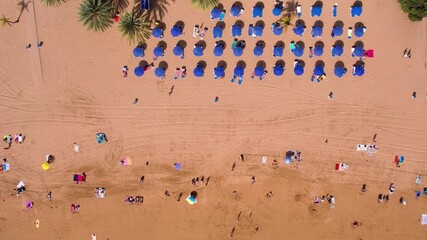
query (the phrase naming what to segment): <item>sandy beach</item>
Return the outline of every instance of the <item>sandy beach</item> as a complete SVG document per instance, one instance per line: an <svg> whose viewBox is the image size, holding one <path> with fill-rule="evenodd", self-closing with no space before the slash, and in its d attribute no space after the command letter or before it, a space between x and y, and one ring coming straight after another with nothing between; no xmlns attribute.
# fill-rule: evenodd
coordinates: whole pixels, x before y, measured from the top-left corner
<svg viewBox="0 0 427 240"><path fill-rule="evenodd" d="M274 1L264 1L263 18L252 19L252 7L258 2L253 0L242 1L246 11L237 19L228 14L233 1L222 1L226 14L223 40L227 45L221 57L214 57L212 29L218 21L210 21L210 11L195 10L187 0L168 1L167 12L162 21L167 26L163 40L167 45L165 56L153 61L153 50L161 40L152 37L148 40L144 58L135 58L131 53L136 45L129 45L117 30L117 22L105 32L88 31L78 20L79 1L70 1L59 7L46 7L36 0L24 11L18 23L0 28L0 107L2 115L0 122L2 135L22 133L26 136L22 144L13 143L9 149L1 149L2 156L10 165L10 170L0 173L0 198L2 209L0 216L0 239L9 240L35 239L54 240L90 239L95 232L98 240L169 239L183 240L194 239L338 239L371 240L386 239L406 240L426 239L427 225L420 225L421 214L427 214L427 195L416 200L414 191L422 191L427 183L427 19L416 23L409 21L396 1L363 1L363 15L352 19L349 10L354 1L338 0L338 17L332 17L332 2L324 1L322 17L310 17L310 7L315 1L302 1L302 16L307 28L302 38L293 33L291 28L280 36L275 36L269 26L279 18L272 15ZM365 59L365 74L361 77L351 76L351 66L358 60L350 55L351 45L362 40L365 49L374 49L375 57ZM245 40L247 47L241 57L235 57L231 49L231 27L238 19L245 23L241 40ZM290 41L304 41L306 50L301 58L305 63L305 72L301 77L293 73L294 56L289 49ZM161 81L151 69L138 79L132 71L142 61L167 64L166 79ZM195 24L208 27L204 56L193 56L193 45L201 39L191 36ZM13 19L21 13L16 1L0 1L1 13ZM317 60L324 61L327 78L319 83L309 81ZM346 29L361 21L368 29L363 37L346 39ZM246 65L242 86L230 82L236 63L242 60ZM266 24L261 39L247 36L247 26L260 20ZM269 73L264 80L251 79L250 74L259 61L265 61ZM308 58L307 47L312 45L321 40L325 46L324 56ZM302 160L287 166L283 160L288 150L301 150ZM323 38L311 38L310 29L317 20L324 22ZM338 58L332 57L330 49L336 40L344 41L344 55ZM225 78L213 80L213 69L221 60L226 63ZM331 39L330 32L336 20L344 22L345 34ZM334 63L342 60L349 71L342 79L334 76ZM180 39L187 43L184 60L174 55L172 50ZM379 149L374 156L356 150L357 144L375 144ZM178 20L185 23L184 34L176 38L171 37L170 29ZM272 68L278 59L285 60L285 74L280 77L273 76ZM333 208L326 202L316 205L312 199L328 194L334 195L336 202ZM282 58L272 57L272 48L278 40L286 44ZM201 59L207 63L203 79L194 77L193 70ZM388 194L391 182L396 188L388 203L377 203L378 194ZM266 45L263 56L254 56L252 50L258 40L264 40ZM145 197L141 205L125 203L125 197L137 195ZM186 78L173 79L175 68L184 66L188 69ZM48 153L56 157L47 172L40 168ZM13 190L21 179L28 189L18 197ZM193 190L198 192L197 203L191 206L185 199ZM73 183L73 174L87 172L86 182ZM191 185L192 177L210 177L209 183ZM94 192L97 187L106 188L106 199L96 198ZM108 136L108 142L98 144L96 134L102 132ZM346 163L350 167L342 172L334 169L336 163ZM406 157L399 169L393 161L396 155ZM80 212L75 214L70 212L71 203L80 203ZM121 166L119 160L130 156L133 165ZM412 58L401 57L405 48L411 49ZM130 75L124 79L121 70L127 64ZM418 175L424 176L421 185L414 184ZM34 201L33 209L26 209L26 201ZM73 151L73 142L79 144L79 153ZM52 191L52 201L48 201L45 194ZM406 206L399 203L400 196L407 200ZM174 169L174 163L181 163L181 170ZM362 183L367 185L367 192L361 192ZM267 164L260 163L263 156L267 156ZM279 168L273 168L272 161L277 160ZM45 44L40 48L35 47L40 40ZM251 177L256 176L256 184L251 184ZM145 183L138 182L143 174ZM333 100L327 97L333 91ZM270 190L274 195L265 197ZM167 189L171 196L164 196Z"/></svg>

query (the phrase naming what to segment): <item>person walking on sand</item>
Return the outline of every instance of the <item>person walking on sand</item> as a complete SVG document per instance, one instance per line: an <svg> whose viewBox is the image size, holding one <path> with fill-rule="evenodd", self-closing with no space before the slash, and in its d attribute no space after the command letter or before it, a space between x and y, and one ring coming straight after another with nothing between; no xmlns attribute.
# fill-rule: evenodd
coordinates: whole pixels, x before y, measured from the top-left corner
<svg viewBox="0 0 427 240"><path fill-rule="evenodd" d="M51 191L48 191L47 194L48 201L52 201L52 195Z"/></svg>
<svg viewBox="0 0 427 240"><path fill-rule="evenodd" d="M256 183L255 178L255 176L253 176L251 180L251 184L255 184Z"/></svg>
<svg viewBox="0 0 427 240"><path fill-rule="evenodd" d="M73 144L74 148L74 152L77 153L79 152L79 146L75 141Z"/></svg>

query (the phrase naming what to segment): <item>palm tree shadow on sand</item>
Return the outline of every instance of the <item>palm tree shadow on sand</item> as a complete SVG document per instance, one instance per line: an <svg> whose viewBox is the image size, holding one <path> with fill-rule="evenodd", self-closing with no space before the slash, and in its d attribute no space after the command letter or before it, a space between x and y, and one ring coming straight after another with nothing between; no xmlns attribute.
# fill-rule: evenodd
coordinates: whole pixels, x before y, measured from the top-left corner
<svg viewBox="0 0 427 240"><path fill-rule="evenodd" d="M168 9L167 9L170 4L167 0L148 0L150 3L150 10L148 10L150 18L150 20L155 21L159 20L160 22L168 12ZM134 3L135 3L133 9L136 10L140 10L141 12L141 0L135 0Z"/></svg>
<svg viewBox="0 0 427 240"><path fill-rule="evenodd" d="M121 12L125 10L126 10L126 9L129 5L129 0L110 0L110 2L113 7L115 12Z"/></svg>

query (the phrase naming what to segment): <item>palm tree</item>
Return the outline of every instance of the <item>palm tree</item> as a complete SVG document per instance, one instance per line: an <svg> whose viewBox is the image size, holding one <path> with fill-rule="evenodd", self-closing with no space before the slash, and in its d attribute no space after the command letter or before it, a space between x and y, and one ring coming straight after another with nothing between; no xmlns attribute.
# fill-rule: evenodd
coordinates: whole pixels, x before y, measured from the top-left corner
<svg viewBox="0 0 427 240"><path fill-rule="evenodd" d="M58 6L62 4L63 3L67 2L69 0L41 0L41 2L45 5L50 7L51 6Z"/></svg>
<svg viewBox="0 0 427 240"><path fill-rule="evenodd" d="M2 17L0 20L2 24L2 26L6 26L7 25L11 26L12 21L11 23L10 18L5 17L4 13Z"/></svg>
<svg viewBox="0 0 427 240"><path fill-rule="evenodd" d="M297 10L298 3L295 2L295 0L289 0L291 1L287 1L286 4L285 10L288 16L291 18L295 17L297 13L296 8Z"/></svg>
<svg viewBox="0 0 427 240"><path fill-rule="evenodd" d="M129 43L132 44L136 42L140 44L144 43L151 35L151 28L150 30L151 23L149 19L149 13L147 12L142 13L141 11L137 10L133 10L133 11L125 13L120 22L118 27L120 32L122 33L122 36L126 36Z"/></svg>
<svg viewBox="0 0 427 240"><path fill-rule="evenodd" d="M293 21L293 15L289 14L284 14L277 22L282 28L283 26L284 32L286 32L289 26L293 26L292 19Z"/></svg>
<svg viewBox="0 0 427 240"><path fill-rule="evenodd" d="M191 0L192 5L196 7L197 8L204 10L209 9L215 6L219 3L219 0Z"/></svg>
<svg viewBox="0 0 427 240"><path fill-rule="evenodd" d="M110 3L102 0L83 0L80 5L79 14L79 20L89 29L96 31L104 31L113 24L112 16L113 8Z"/></svg>

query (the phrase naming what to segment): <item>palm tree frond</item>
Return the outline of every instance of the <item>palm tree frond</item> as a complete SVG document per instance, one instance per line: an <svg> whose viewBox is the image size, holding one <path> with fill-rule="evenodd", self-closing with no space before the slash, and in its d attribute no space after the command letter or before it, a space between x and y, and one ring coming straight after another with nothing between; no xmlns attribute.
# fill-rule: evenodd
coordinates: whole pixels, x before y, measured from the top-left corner
<svg viewBox="0 0 427 240"><path fill-rule="evenodd" d="M219 0L191 0L192 5L199 9L204 10L210 9L215 6L219 3Z"/></svg>
<svg viewBox="0 0 427 240"><path fill-rule="evenodd" d="M91 29L96 32L99 31L104 31L108 28L113 24L112 14L114 10L110 3L100 0L83 0L80 5L79 14L79 20L84 23L82 24L89 29Z"/></svg>
<svg viewBox="0 0 427 240"><path fill-rule="evenodd" d="M68 1L69 0L41 0L41 2L45 5L50 7L55 6L59 6L64 3Z"/></svg>
<svg viewBox="0 0 427 240"><path fill-rule="evenodd" d="M122 35L123 36L127 37L127 39L130 44L134 44L136 42L140 44L144 43L144 42L150 38L151 34L151 23L149 19L149 13L145 12L143 13L137 10L133 10L133 11L125 13L120 22L118 28Z"/></svg>

